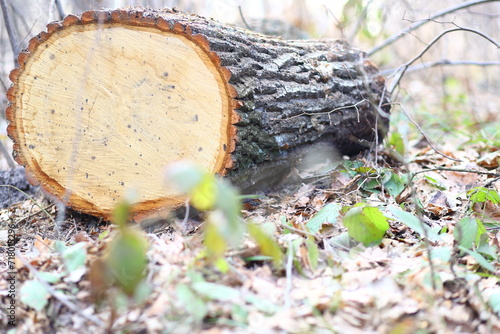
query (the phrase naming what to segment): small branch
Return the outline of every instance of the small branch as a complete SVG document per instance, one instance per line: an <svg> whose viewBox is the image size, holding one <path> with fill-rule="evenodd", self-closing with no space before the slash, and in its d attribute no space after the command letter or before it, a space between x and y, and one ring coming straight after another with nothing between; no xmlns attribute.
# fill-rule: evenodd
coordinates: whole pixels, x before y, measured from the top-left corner
<svg viewBox="0 0 500 334"><path fill-rule="evenodd" d="M70 310L80 315L93 323L99 326L104 328L105 324L98 318L94 316L84 313L80 308L67 298L67 296L60 292L56 290L49 284L45 281L36 268L33 267L30 262L25 258L16 250L16 256L33 274L37 279L44 287L47 291L50 294L56 299L66 306Z"/></svg>
<svg viewBox="0 0 500 334"><path fill-rule="evenodd" d="M14 56L14 62L17 66L17 56L19 52L19 45L16 34L14 31L14 26L11 18L8 11L7 6L6 0L0 0L0 5L2 10L3 16L4 21L9 38L9 39Z"/></svg>
<svg viewBox="0 0 500 334"><path fill-rule="evenodd" d="M63 20L66 15L65 14L61 4L60 0L55 0L55 5L57 9L59 16L60 20Z"/></svg>
<svg viewBox="0 0 500 334"><path fill-rule="evenodd" d="M500 44L494 40L494 39L483 33L474 29L467 28L463 27L458 27L446 30L441 33L430 42L421 52L408 62L400 67L396 72L402 70L392 87L389 91L392 94L404 75L408 69L412 64L423 56L436 42L444 36L449 33L459 31L464 31L473 33L478 35L486 39L496 46L496 47L500 49Z"/></svg>
<svg viewBox="0 0 500 334"><path fill-rule="evenodd" d="M408 27L386 39L380 44L368 52L369 57L370 56L391 44L397 40L403 37L412 31L417 29L423 25L447 14L452 13L459 10L477 5L486 3L500 1L498 0L474 0L449 7L443 10L433 13L435 14L430 15L428 19L415 22Z"/></svg>
<svg viewBox="0 0 500 334"><path fill-rule="evenodd" d="M252 30L252 29L245 19L245 18L242 11L242 7L240 6L238 6L239 13L242 20L244 24L248 30Z"/></svg>
<svg viewBox="0 0 500 334"><path fill-rule="evenodd" d="M460 60L454 60L443 59L435 61L420 63L420 64L409 66L405 73L410 73L428 69L433 67L440 66L457 66L466 65L486 67L487 66L500 66L500 61L482 61ZM393 68L380 71L380 74L384 76L388 76L395 73L396 69Z"/></svg>
<svg viewBox="0 0 500 334"><path fill-rule="evenodd" d="M0 141L0 152L5 158L8 164L11 169L15 169L16 168L16 164L5 146L1 140Z"/></svg>
<svg viewBox="0 0 500 334"><path fill-rule="evenodd" d="M454 161L461 162L462 160L451 157L443 153L436 148L435 147L432 142L427 136L423 130L409 115L403 107L402 105L399 105L401 109L411 123L419 130L422 135L426 140L431 148L438 154L446 158Z"/></svg>
<svg viewBox="0 0 500 334"><path fill-rule="evenodd" d="M33 198L33 197L28 194L20 189L12 185L0 185L0 187L9 187L14 189L22 193L23 194L33 202L40 210L46 214L51 221L51 222L55 223L55 222L51 215L38 203Z"/></svg>
<svg viewBox="0 0 500 334"><path fill-rule="evenodd" d="M293 242L289 239L288 244L286 270L286 284L284 294L284 304L285 309L289 309L291 305L291 299L290 295L293 287L292 277L293 253Z"/></svg>
<svg viewBox="0 0 500 334"><path fill-rule="evenodd" d="M435 168L427 169L418 171L413 173L412 174L411 178L412 178L418 174L433 171L448 171L466 173L470 173L493 176L497 178L492 180L494 182L500 178L500 173L482 171L467 169L455 168L441 167L437 167Z"/></svg>

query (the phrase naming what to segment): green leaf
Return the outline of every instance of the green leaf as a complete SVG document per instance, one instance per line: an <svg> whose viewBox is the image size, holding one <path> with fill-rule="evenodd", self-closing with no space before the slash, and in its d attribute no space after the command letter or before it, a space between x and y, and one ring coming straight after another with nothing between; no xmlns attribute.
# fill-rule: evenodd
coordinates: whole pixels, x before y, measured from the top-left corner
<svg viewBox="0 0 500 334"><path fill-rule="evenodd" d="M477 251L473 251L461 246L458 246L459 249L468 254L472 256L478 263L481 266L485 269L491 272L495 272L495 269L491 263L487 260L479 253Z"/></svg>
<svg viewBox="0 0 500 334"><path fill-rule="evenodd" d="M146 240L139 231L124 229L121 233L117 234L109 246L106 258L106 262L111 274L124 292L130 296L134 294L136 288L144 277L147 263L146 257L146 253L148 245Z"/></svg>
<svg viewBox="0 0 500 334"><path fill-rule="evenodd" d="M65 249L62 254L66 270L70 272L79 268L85 265L86 257L87 253L85 248L87 243L81 242L70 246Z"/></svg>
<svg viewBox="0 0 500 334"><path fill-rule="evenodd" d="M262 254L268 256L272 257L275 263L276 264L281 263L283 256L281 249L274 239L273 235L265 232L261 226L253 223L249 223L247 227L248 231L250 235L255 241L260 248Z"/></svg>
<svg viewBox="0 0 500 334"><path fill-rule="evenodd" d="M361 167L355 168L354 170L359 173L368 174L372 174L377 172L377 170L371 167L363 166Z"/></svg>
<svg viewBox="0 0 500 334"><path fill-rule="evenodd" d="M177 300L183 305L185 310L194 317L196 321L201 321L208 314L208 310L206 305L204 301L185 284L178 284L176 287L176 292Z"/></svg>
<svg viewBox="0 0 500 334"><path fill-rule="evenodd" d="M438 259L442 261L444 263L448 263L451 257L452 252L452 248L450 247L433 247L431 250L431 258L434 259Z"/></svg>
<svg viewBox="0 0 500 334"><path fill-rule="evenodd" d="M218 284L209 282L197 282L192 284L192 288L198 293L212 300L229 301L236 302L241 299L241 295L239 291L233 288Z"/></svg>
<svg viewBox="0 0 500 334"><path fill-rule="evenodd" d="M320 230L322 225L326 223L334 224L336 221L340 211L342 207L339 203L330 203L325 206L319 211L306 223L306 227L308 228L311 233L316 233Z"/></svg>
<svg viewBox="0 0 500 334"><path fill-rule="evenodd" d="M44 281L53 284L58 283L61 279L61 274L59 273L43 272L39 272L40 278Z"/></svg>
<svg viewBox="0 0 500 334"><path fill-rule="evenodd" d="M130 209L131 207L129 203L125 201L122 201L116 205L113 212L113 222L118 226L121 228L125 228L126 224L130 221Z"/></svg>
<svg viewBox="0 0 500 334"><path fill-rule="evenodd" d="M499 255L497 247L494 245L490 245L489 242L489 238L487 233L483 233L480 237L479 245L476 250L478 252L489 257L495 261L497 261Z"/></svg>
<svg viewBox="0 0 500 334"><path fill-rule="evenodd" d="M482 187L479 187L469 190L467 194L470 196L470 201L473 203L482 203L487 201L491 201L494 204L499 204L500 202L500 196L497 191L490 189L489 189Z"/></svg>
<svg viewBox="0 0 500 334"><path fill-rule="evenodd" d="M427 238L432 241L436 241L440 239L439 235L422 222L415 216L412 214L395 207L389 207L389 210L396 220L402 223L421 235L424 238L427 232Z"/></svg>
<svg viewBox="0 0 500 334"><path fill-rule="evenodd" d="M87 243L81 242L68 247L63 251L62 256L67 274L68 274L67 280L71 282L78 282L87 270L85 263L87 255L85 247Z"/></svg>
<svg viewBox="0 0 500 334"><path fill-rule="evenodd" d="M405 186L404 182L402 180L398 175L391 171L387 171L386 174L389 178L384 177L384 186L387 190L391 196L396 196L398 195L404 190Z"/></svg>
<svg viewBox="0 0 500 334"><path fill-rule="evenodd" d="M227 248L227 240L225 236L226 231L223 230L227 225L226 219L220 211L210 212L208 217L204 232L204 240L203 242L207 250L209 257L214 261L220 257L222 257L225 252Z"/></svg>
<svg viewBox="0 0 500 334"><path fill-rule="evenodd" d="M190 191L192 205L199 210L203 211L212 209L216 201L218 194L218 188L215 177L212 175L207 173L203 175L201 181Z"/></svg>
<svg viewBox="0 0 500 334"><path fill-rule="evenodd" d="M343 218L343 223L348 229L349 236L355 240L361 242L366 246L376 245L380 243L385 233L388 229L389 225L386 218L378 208L365 206L366 207L356 207L349 210Z"/></svg>
<svg viewBox="0 0 500 334"><path fill-rule="evenodd" d="M205 172L193 164L188 162L180 161L181 162L174 163L167 167L166 176L166 182L172 184L183 193L190 193L203 179Z"/></svg>
<svg viewBox="0 0 500 334"><path fill-rule="evenodd" d="M486 232L486 230L483 225L480 221L474 218L469 217L465 217L457 222L453 234L455 239L459 245L468 249L473 249L474 245L476 248L479 244L481 235Z"/></svg>
<svg viewBox="0 0 500 334"><path fill-rule="evenodd" d="M20 298L23 303L39 312L43 310L43 309L47 304L50 295L43 285L39 281L35 280L27 280L23 285L20 290Z"/></svg>
<svg viewBox="0 0 500 334"><path fill-rule="evenodd" d="M500 316L500 289L496 287L496 291L492 293L488 299L488 303L494 312L499 316Z"/></svg>
<svg viewBox="0 0 500 334"><path fill-rule="evenodd" d="M390 135L388 140L389 144L390 145L402 156L406 155L405 154L405 146L403 138L399 131L392 131Z"/></svg>

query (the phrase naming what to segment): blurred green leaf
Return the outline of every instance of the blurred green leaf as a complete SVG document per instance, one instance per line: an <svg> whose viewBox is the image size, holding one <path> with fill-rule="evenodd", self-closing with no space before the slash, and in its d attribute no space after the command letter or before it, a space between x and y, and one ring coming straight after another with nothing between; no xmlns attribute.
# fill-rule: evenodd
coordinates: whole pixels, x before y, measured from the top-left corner
<svg viewBox="0 0 500 334"><path fill-rule="evenodd" d="M389 210L394 217L394 219L402 223L421 235L423 237L427 236L431 241L436 241L440 239L439 235L418 219L417 217L410 213L404 211L398 208L390 206Z"/></svg>
<svg viewBox="0 0 500 334"><path fill-rule="evenodd" d="M226 218L222 215L220 211L215 212L211 212L208 217L204 232L204 244L207 250L209 257L215 260L223 255L227 247L227 242L224 236L224 231L220 231L227 225Z"/></svg>
<svg viewBox="0 0 500 334"><path fill-rule="evenodd" d="M238 302L236 301L241 300L241 295L239 291L233 288L219 284L208 282L197 282L192 284L192 288L198 293L212 300L227 301Z"/></svg>
<svg viewBox="0 0 500 334"><path fill-rule="evenodd" d="M20 290L20 298L23 303L39 312L43 310L43 309L47 304L50 295L43 285L39 281L35 280L27 280L22 286Z"/></svg>
<svg viewBox="0 0 500 334"><path fill-rule="evenodd" d="M500 316L500 288L496 288L496 291L491 294L488 299L488 303L494 312L499 316Z"/></svg>
<svg viewBox="0 0 500 334"><path fill-rule="evenodd" d="M406 152L405 145L403 138L399 131L392 131L388 137L388 141L389 145L393 147L395 151L401 155L402 156L404 156Z"/></svg>
<svg viewBox="0 0 500 334"><path fill-rule="evenodd" d="M479 244L481 235L486 232L486 230L483 225L480 221L474 218L469 217L465 217L459 221L455 224L455 228L453 234L455 239L459 245L468 249L473 249L473 247L477 247Z"/></svg>
<svg viewBox="0 0 500 334"><path fill-rule="evenodd" d="M217 199L218 193L218 188L215 177L211 174L205 173L202 178L200 182L192 189L190 193L192 205L199 210L205 211L212 209Z"/></svg>
<svg viewBox="0 0 500 334"><path fill-rule="evenodd" d="M148 245L146 240L140 231L126 229L122 229L115 237L108 247L106 259L106 264L109 269L112 276L127 295L132 296L138 285L144 277L147 264L146 255Z"/></svg>
<svg viewBox="0 0 500 334"><path fill-rule="evenodd" d="M183 305L185 310L194 317L196 321L202 321L208 313L207 305L204 300L200 298L198 294L191 290L187 285L183 284L178 284L176 287L176 292L177 300Z"/></svg>
<svg viewBox="0 0 500 334"><path fill-rule="evenodd" d="M61 279L61 273L53 272L39 272L40 278L44 281L51 284L58 283Z"/></svg>
<svg viewBox="0 0 500 334"><path fill-rule="evenodd" d="M470 250L462 246L458 246L459 249L464 252L470 255L477 261L480 266L487 270L491 272L495 272L495 269L492 264L479 253L476 251Z"/></svg>
<svg viewBox="0 0 500 334"><path fill-rule="evenodd" d="M342 207L339 203L330 203L325 206L319 211L306 223L306 227L308 228L311 233L316 233L320 230L322 225L326 223L334 224L336 221L340 211Z"/></svg>
<svg viewBox="0 0 500 334"><path fill-rule="evenodd" d="M200 168L191 163L183 161L171 164L167 168L166 175L166 179L167 183L171 183L180 191L187 194L191 192L203 179L205 172Z"/></svg>
<svg viewBox="0 0 500 334"><path fill-rule="evenodd" d="M63 259L67 275L68 275L67 280L72 282L76 282L80 280L83 275L85 274L87 269L85 265L87 254L85 247L87 243L81 242L70 246L65 249L62 254Z"/></svg>
<svg viewBox="0 0 500 334"><path fill-rule="evenodd" d="M386 218L378 208L366 206L364 207L356 207L349 210L344 217L343 220L344 225L348 228L349 235L355 240L361 242L366 246L372 246L380 243L385 233L388 229L389 225Z"/></svg>
<svg viewBox="0 0 500 334"><path fill-rule="evenodd" d="M383 184L384 186L388 191L391 196L396 196L400 194L404 189L405 185L402 179L395 173L391 171L386 171L383 180Z"/></svg>
<svg viewBox="0 0 500 334"><path fill-rule="evenodd" d="M274 239L274 235L264 232L261 226L253 223L249 223L247 227L248 231L250 235L255 241L260 248L262 254L268 256L272 257L275 263L276 264L281 263L283 256L282 252L280 247Z"/></svg>

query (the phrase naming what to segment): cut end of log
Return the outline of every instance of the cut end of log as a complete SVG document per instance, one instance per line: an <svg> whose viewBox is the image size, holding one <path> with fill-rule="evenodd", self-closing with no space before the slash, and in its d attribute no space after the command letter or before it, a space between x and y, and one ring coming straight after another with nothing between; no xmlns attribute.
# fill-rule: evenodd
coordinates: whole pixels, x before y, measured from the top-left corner
<svg viewBox="0 0 500 334"><path fill-rule="evenodd" d="M173 26L159 17L149 17L140 12L115 11L111 12L87 12L80 17L70 16L61 23L47 26L48 31L32 39L27 50L19 56L20 69L15 69L11 78L14 84L8 95L11 104L8 114L10 122L9 133L13 139L18 160L41 184L44 189L77 210L110 219L113 209L120 200L133 190L137 203L133 206L135 213L147 212L185 202L183 196L164 183L164 169L169 162L188 159L212 173L225 174L225 168L231 164L230 151L234 148L235 122L236 116L227 75L222 69L217 55L209 51L207 41L201 36L194 36L180 24Z"/></svg>

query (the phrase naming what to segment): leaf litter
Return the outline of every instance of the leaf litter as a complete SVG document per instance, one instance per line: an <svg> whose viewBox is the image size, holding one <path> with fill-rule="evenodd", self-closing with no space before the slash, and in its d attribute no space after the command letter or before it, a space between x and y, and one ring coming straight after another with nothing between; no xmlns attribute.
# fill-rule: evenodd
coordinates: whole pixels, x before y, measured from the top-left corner
<svg viewBox="0 0 500 334"><path fill-rule="evenodd" d="M42 212L36 213L32 201L22 202L1 211L2 230L9 221L21 221L16 230L16 248L40 276L19 260L15 262L20 296L17 300L17 333L63 332L68 333L101 332L160 333L500 333L500 296L498 254L500 235L498 227L498 203L481 194L471 201L471 191L479 191L493 176L447 170L434 170L436 166L452 169L491 171L496 155L477 150L477 161L464 149L452 153L464 162L451 162L426 147L414 150L414 162L394 168L379 160L379 166L359 169L348 161L327 172L328 177L265 194L243 207L243 217L247 223L264 227L256 235L246 235L242 243L230 248L224 255L228 271L222 272L206 259L203 237L203 223L177 218L145 229L148 245L145 285L128 298L103 281L103 257L117 232L114 226L70 211L67 220L56 223ZM382 238L368 247L352 239L342 221L352 208L350 218L370 207L388 223ZM7 305L7 265L0 266L0 288L2 305ZM79 311L71 311L58 296L43 289L39 277L66 297ZM265 253L253 238L274 239L278 248ZM401 187L399 182L404 176L425 169L430 171L414 175L411 186ZM480 220L485 228L462 221L467 217ZM462 226L468 238L461 238L456 229L458 220ZM360 166L369 166L370 157L359 157ZM372 215L367 213L357 219L350 219L351 225ZM47 211L55 218L57 209L51 206ZM494 182L489 189L499 192L498 182ZM41 206L50 206L45 200L38 196ZM366 207L354 207L362 201ZM8 326L3 316L1 326Z"/></svg>

